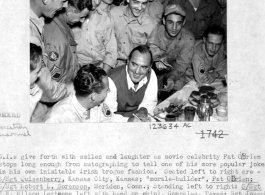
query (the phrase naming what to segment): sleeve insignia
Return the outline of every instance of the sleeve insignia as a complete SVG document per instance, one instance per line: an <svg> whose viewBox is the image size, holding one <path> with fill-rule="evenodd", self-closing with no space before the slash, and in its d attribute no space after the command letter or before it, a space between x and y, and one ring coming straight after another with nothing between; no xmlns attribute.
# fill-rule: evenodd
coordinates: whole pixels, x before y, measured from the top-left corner
<svg viewBox="0 0 265 195"><path fill-rule="evenodd" d="M49 60L54 61L55 61L59 58L59 54L56 52L53 51L49 52L49 53L48 57L49 55Z"/></svg>
<svg viewBox="0 0 265 195"><path fill-rule="evenodd" d="M51 73L53 80L57 81L58 82L61 80L63 75L62 76L62 72L61 68L58 67L54 65L51 71Z"/></svg>
<svg viewBox="0 0 265 195"><path fill-rule="evenodd" d="M105 117L111 117L112 115L110 108L106 105L108 104L103 103L102 108L102 113L103 113Z"/></svg>

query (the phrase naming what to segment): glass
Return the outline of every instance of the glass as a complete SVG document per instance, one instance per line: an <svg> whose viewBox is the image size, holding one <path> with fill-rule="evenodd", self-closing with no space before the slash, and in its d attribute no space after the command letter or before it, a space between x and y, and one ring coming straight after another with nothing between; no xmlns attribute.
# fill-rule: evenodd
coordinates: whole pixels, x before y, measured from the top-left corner
<svg viewBox="0 0 265 195"><path fill-rule="evenodd" d="M184 111L185 117L185 121L193 121L194 119L196 108L195 108L191 106L186 106L188 107L185 107Z"/></svg>

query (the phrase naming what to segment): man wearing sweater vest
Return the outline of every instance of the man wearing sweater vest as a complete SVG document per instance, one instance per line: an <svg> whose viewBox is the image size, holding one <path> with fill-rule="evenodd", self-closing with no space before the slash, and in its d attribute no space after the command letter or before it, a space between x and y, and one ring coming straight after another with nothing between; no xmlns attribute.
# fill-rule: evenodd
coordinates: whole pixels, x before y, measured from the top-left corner
<svg viewBox="0 0 265 195"><path fill-rule="evenodd" d="M130 54L128 60L128 64L125 66L121 66L114 69L110 72L109 77L110 77L109 82L110 91L107 96L106 102L110 107L111 111L124 117L131 117L139 112L140 108L146 108L148 112L152 114L155 107L157 103L157 93L158 87L157 82L157 78L154 71L151 68L152 60L152 56L149 47L144 45L140 45L133 49Z"/></svg>

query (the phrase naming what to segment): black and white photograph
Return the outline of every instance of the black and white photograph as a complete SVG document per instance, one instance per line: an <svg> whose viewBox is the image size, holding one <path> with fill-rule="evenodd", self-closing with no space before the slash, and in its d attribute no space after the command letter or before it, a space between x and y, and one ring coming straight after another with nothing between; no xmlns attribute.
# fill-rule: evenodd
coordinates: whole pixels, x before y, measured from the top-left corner
<svg viewBox="0 0 265 195"><path fill-rule="evenodd" d="M227 74L227 31L226 0L152 0L129 0L122 2L116 2L109 0L59 0L52 1L30 0L30 111L32 123L128 122L203 121L228 121Z"/></svg>
<svg viewBox="0 0 265 195"><path fill-rule="evenodd" d="M10 0L0 2L1 25L0 36L0 93L0 195L265 195L265 190L265 96L264 33L265 1L232 0L49 0Z"/></svg>

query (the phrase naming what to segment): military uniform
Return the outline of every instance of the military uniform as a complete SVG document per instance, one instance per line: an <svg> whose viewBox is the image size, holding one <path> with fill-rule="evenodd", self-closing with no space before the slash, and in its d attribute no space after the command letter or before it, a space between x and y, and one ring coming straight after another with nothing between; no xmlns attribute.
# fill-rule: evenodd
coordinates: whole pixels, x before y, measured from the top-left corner
<svg viewBox="0 0 265 195"><path fill-rule="evenodd" d="M171 77L175 83L176 87L175 88L179 90L189 81L193 79L193 73L191 64L193 53L193 49L195 41L193 34L189 31L184 28L182 28L179 34L175 37L173 41L169 42L170 43L165 42L165 34L166 32L164 24L157 27L155 35L151 41L150 46L153 56L154 60L159 59L159 57L163 56L163 58L173 59L172 67L169 67L165 70L158 71L159 83L159 88L163 88L164 83L163 83L165 75L167 78ZM182 83L180 85L179 79Z"/></svg>
<svg viewBox="0 0 265 195"><path fill-rule="evenodd" d="M186 16L186 21L184 25L185 28L191 31L194 35L196 40L201 39L202 39L204 31L205 31L207 27L212 25L215 24L220 25L222 19L221 10L216 0L201 0L201 2L198 7L196 11L192 5L189 0L167 0L164 4L164 6L172 4L178 4L185 10Z"/></svg>
<svg viewBox="0 0 265 195"><path fill-rule="evenodd" d="M160 0L152 0L154 1L149 1L146 9L147 13L157 21L157 23L161 23L162 16L164 9L163 5L162 5Z"/></svg>
<svg viewBox="0 0 265 195"><path fill-rule="evenodd" d="M194 72L194 76L198 84L201 85L203 84L201 79L207 74L209 70L214 70L219 73L219 78L224 78L224 77L227 73L226 55L225 54L224 48L223 44L222 46L218 52L212 57L208 55L205 49L205 44L201 41L197 43L196 44L194 48L194 54L192 60L193 68Z"/></svg>
<svg viewBox="0 0 265 195"><path fill-rule="evenodd" d="M122 61L123 59L125 66L127 60L130 53L135 47L149 43L149 41L153 36L154 30L157 23L147 12L143 12L138 18L135 18L132 14L130 9L127 4L127 6L121 6L112 8L110 12L111 13L112 21L114 22L114 26L115 34L117 42L118 50L118 59Z"/></svg>
<svg viewBox="0 0 265 195"><path fill-rule="evenodd" d="M70 96L61 101L54 105L52 109L47 115L45 119L46 124L47 123L77 123L98 122L114 122L114 116L112 112L110 110L107 104L103 102L98 106L96 106L88 110L87 110L81 106L74 94L71 94Z"/></svg>
<svg viewBox="0 0 265 195"><path fill-rule="evenodd" d="M74 36L70 28L66 22L66 13L62 13L56 17L50 22L45 24L44 29L44 40L45 48L47 52L48 56L48 62L47 64L52 76L52 79L58 82L63 83L68 83L73 80L76 73L79 68L76 52L76 43L74 40Z"/></svg>
<svg viewBox="0 0 265 195"><path fill-rule="evenodd" d="M51 79L51 75L50 71L47 66L41 69L41 75L39 78L37 82L38 86L42 89L43 93L42 97L40 101L43 102L56 102L62 99L67 96L67 90L66 86L55 81ZM47 57L48 57L44 46L43 39L43 30L44 22L43 18L39 18L31 9L30 11L30 42L39 46L42 48L43 56L44 63L47 64ZM31 120L31 122L42 122L44 116L47 112L47 107L46 105L39 102L36 107L33 113Z"/></svg>
<svg viewBox="0 0 265 195"><path fill-rule="evenodd" d="M84 22L81 29L75 29L75 39L78 44L77 49L78 60L81 66L88 64L93 64L98 66L103 67L103 63L108 65L114 68L116 63L117 57L117 44L114 32L113 21L112 23L109 11L110 10L102 9L98 7L91 15L91 17Z"/></svg>

